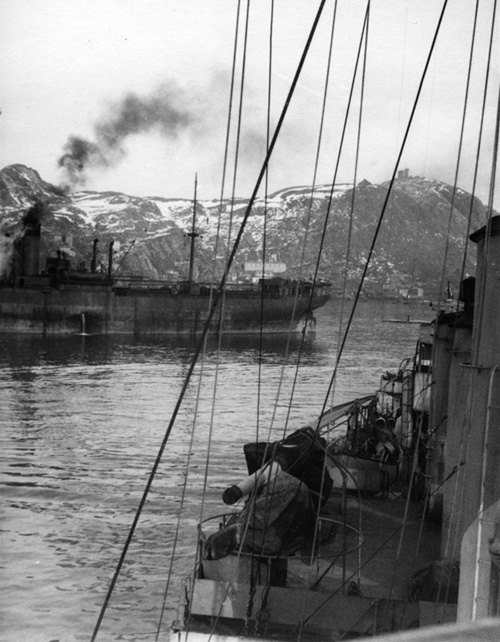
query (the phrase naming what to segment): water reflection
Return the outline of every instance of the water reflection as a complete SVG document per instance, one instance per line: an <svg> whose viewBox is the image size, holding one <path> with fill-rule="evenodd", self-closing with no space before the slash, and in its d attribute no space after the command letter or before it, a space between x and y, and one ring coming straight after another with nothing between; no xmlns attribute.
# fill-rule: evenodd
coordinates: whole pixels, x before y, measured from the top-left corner
<svg viewBox="0 0 500 642"><path fill-rule="evenodd" d="M195 346L191 338L73 337L23 336L3 337L0 348L0 389L3 401L0 439L2 471L2 547L5 563L1 593L5 613L3 627L6 639L52 640L88 640L178 395ZM217 355L218 340L212 337L208 342L201 388L196 377L188 390L137 531L103 629L103 639L139 639L144 632L155 630L169 565L187 458L191 454L191 467L182 514L181 544L174 569L176 579L189 572L202 492L208 509L220 513L220 493L230 477L239 478L243 459L241 444L251 439L257 429L266 432L274 420L280 433L290 413L291 428L309 420L322 406L336 356L339 331L339 311L334 305L319 314L316 338L272 336L226 336ZM394 367L415 348L417 326L382 324L383 309L365 309L356 321L344 355L335 392L339 402L373 390L382 371ZM210 463L208 488L204 489L205 458L215 396L213 450ZM178 600L171 598L166 623L174 619ZM197 431L191 451L189 441L196 411ZM300 375L295 382L295 364L300 353ZM296 394L290 411L288 400L294 388Z"/></svg>

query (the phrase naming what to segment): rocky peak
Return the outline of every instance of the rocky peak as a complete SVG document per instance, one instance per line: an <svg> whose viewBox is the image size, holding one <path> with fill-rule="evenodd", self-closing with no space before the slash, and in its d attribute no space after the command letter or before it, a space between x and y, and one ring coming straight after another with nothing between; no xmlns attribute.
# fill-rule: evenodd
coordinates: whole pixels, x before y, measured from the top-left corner
<svg viewBox="0 0 500 642"><path fill-rule="evenodd" d="M22 213L37 200L48 204L42 227L42 250L48 255L63 248L76 263L90 259L93 239L98 238L102 262L107 262L107 243L114 240L115 264L122 274L139 274L153 279L175 274L186 276L189 259L189 240L186 234L192 230L193 203L191 199L142 198L115 192L84 191L68 193L42 180L36 171L17 163L0 170L0 224L4 232L20 232ZM288 187L256 201L241 242L234 266L234 278L245 278L244 263L261 259L264 230L266 234L267 260L286 263L289 277L308 276L316 271L318 248L322 238L324 251L319 266L319 274L340 287L344 280L346 251L350 234L350 253L347 277L349 289L355 289L365 262L382 206L387 196L388 183L377 185L363 179L353 192L353 185L329 185ZM395 182L371 263L367 281L367 292L380 293L382 288L419 284L429 293L436 291L442 275L442 258L448 243L446 277L458 286L462 264L463 246L469 213L472 217L471 230L484 225L486 215L485 206L461 189L454 194L451 186L436 180L411 176L405 171ZM209 280L214 271L220 276L233 241L248 204L248 199L238 198L234 202L198 201L196 215L197 238L196 253L197 279ZM452 200L453 207L450 235L446 237ZM473 255L471 251L466 269L473 270ZM307 245L303 246L303 233L308 226Z"/></svg>

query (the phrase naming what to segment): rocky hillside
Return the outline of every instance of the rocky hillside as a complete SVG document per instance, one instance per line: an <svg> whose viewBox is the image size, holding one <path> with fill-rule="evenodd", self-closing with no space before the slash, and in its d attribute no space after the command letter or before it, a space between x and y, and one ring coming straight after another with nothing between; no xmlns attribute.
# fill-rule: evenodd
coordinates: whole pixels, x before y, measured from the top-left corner
<svg viewBox="0 0 500 642"><path fill-rule="evenodd" d="M109 241L114 240L114 267L121 274L139 274L149 278L186 277L189 263L189 239L186 235L192 226L193 201L188 199L140 198L120 193L86 191L69 193L44 181L34 169L18 164L0 170L0 224L3 235L3 266L6 271L6 249L11 241L23 232L22 216L35 201L44 201L47 205L42 226L42 254L49 255L62 248L75 264L90 263L93 239L99 239L99 260L106 266ZM351 291L356 288L387 193L387 184L376 185L363 180L354 191L350 185L338 185L332 193L329 185L317 186L312 199L310 186L288 188L269 196L266 204L262 198L256 202L237 254L232 279L245 278L244 262L261 260L264 235L267 260L286 263L288 275L306 277L315 272L319 248L324 234L319 274L340 288L343 282L347 250L349 246L348 284ZM420 284L427 296L435 296L443 269L443 258L448 237L447 263L444 277L456 287L459 280L471 201L471 195L461 190L455 196L449 236L448 229L453 189L447 184L401 172L388 203L368 275L365 294L374 295ZM200 235L196 247L196 269L198 280L209 280L215 266L218 275L223 268L228 247L236 235L247 205L246 199L238 199L231 208L230 202L198 201L196 211L196 228ZM486 213L482 203L473 199L471 232L484 224ZM473 271L474 250L468 253L467 271ZM304 230L309 229L304 245Z"/></svg>

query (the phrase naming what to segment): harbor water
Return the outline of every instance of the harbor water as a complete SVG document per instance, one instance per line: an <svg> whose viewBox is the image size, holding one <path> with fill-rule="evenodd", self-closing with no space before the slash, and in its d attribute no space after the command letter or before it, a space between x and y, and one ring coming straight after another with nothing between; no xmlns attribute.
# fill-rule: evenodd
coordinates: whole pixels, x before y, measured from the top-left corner
<svg viewBox="0 0 500 642"><path fill-rule="evenodd" d="M158 451L189 368L195 343L187 338L138 339L82 335L67 337L4 335L0 337L1 459L1 611L0 640L7 642L68 642L89 640ZM180 599L182 578L192 570L198 519L225 511L220 493L245 473L242 444L260 439L279 438L285 428L292 432L318 415L323 408L338 350L340 317L338 304L331 302L317 313L317 335L290 339L281 336L235 337L209 341L185 396L96 640L154 640L164 602L162 632L173 622ZM393 322L433 318L432 310L423 304L361 303L346 343L330 402L339 403L374 392L384 371L396 371L403 358L413 356L419 332L419 324Z"/></svg>

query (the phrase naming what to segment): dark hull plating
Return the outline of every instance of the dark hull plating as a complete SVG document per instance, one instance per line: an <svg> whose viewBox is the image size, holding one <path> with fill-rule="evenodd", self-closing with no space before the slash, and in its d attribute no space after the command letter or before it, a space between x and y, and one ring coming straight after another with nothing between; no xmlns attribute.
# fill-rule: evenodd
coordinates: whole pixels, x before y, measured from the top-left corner
<svg viewBox="0 0 500 642"><path fill-rule="evenodd" d="M139 291L123 295L115 292L111 286L72 285L67 287L51 288L1 288L0 293L0 332L59 334L83 333L94 334L167 335L201 333L208 316L211 297L200 295L176 294L158 291ZM310 299L291 296L261 299L260 293L246 293L228 292L222 306L222 316L219 308L214 313L209 332L221 331L228 333L286 332L303 329ZM311 308L315 309L326 304L328 295L314 297Z"/></svg>

